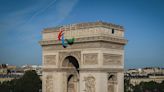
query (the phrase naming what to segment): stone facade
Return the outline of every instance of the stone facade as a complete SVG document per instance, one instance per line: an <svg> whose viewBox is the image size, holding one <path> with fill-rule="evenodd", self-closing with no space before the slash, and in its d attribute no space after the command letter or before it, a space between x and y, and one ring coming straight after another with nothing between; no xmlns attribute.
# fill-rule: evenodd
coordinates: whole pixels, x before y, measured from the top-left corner
<svg viewBox="0 0 164 92"><path fill-rule="evenodd" d="M117 54L111 54L103 53L103 64L106 65L111 65L109 64L116 65L120 65L122 63L121 60L122 56Z"/></svg>
<svg viewBox="0 0 164 92"><path fill-rule="evenodd" d="M48 75L47 77L46 75L46 83L45 88L46 86L46 92L53 92L53 79L52 75Z"/></svg>
<svg viewBox="0 0 164 92"><path fill-rule="evenodd" d="M100 22L95 22L75 24L62 26L54 28L48 28L43 31L43 38L40 42L41 46L42 46L43 56L43 92L123 92L123 80L124 58L124 45L128 42L124 37L124 30L122 26L117 25L103 22L99 21ZM62 47L61 41L58 41L57 37L60 30L64 30L64 34L65 38L69 38L74 37L75 41L73 45L71 45L66 48Z"/></svg>
<svg viewBox="0 0 164 92"><path fill-rule="evenodd" d="M96 53L92 53L88 54L83 54L83 59L84 63L82 64L87 65L91 65L98 64L98 54Z"/></svg>
<svg viewBox="0 0 164 92"><path fill-rule="evenodd" d="M56 65L56 55L45 55L44 58L44 64L47 65Z"/></svg>

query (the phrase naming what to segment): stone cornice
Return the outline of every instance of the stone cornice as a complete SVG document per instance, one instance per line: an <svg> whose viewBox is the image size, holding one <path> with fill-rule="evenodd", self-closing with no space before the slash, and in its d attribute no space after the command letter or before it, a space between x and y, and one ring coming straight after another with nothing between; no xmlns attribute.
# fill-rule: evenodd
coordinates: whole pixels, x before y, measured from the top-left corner
<svg viewBox="0 0 164 92"><path fill-rule="evenodd" d="M116 29L121 31L125 31L124 30L123 26L118 25L110 23L99 21L95 22L88 22L84 23L72 24L62 26L58 26L54 28L48 28L44 29L43 33L49 33L55 31L59 31L59 29L64 29L65 31L70 30L87 29L86 28L100 27L109 28Z"/></svg>
<svg viewBox="0 0 164 92"><path fill-rule="evenodd" d="M122 68L80 68L79 71L82 72L122 72L125 70ZM62 72L76 70L73 68L43 68L43 71L46 72L54 72L54 71L58 72Z"/></svg>
<svg viewBox="0 0 164 92"><path fill-rule="evenodd" d="M121 44L125 45L127 42L127 40L123 38L110 37L104 36L95 36L93 37L88 37L80 38L76 38L75 43L79 43L92 42L100 42L98 41L105 42L109 42L114 43ZM55 40L51 40L45 41L43 40L38 43L41 43L39 44L43 46L46 45L61 45L61 41Z"/></svg>

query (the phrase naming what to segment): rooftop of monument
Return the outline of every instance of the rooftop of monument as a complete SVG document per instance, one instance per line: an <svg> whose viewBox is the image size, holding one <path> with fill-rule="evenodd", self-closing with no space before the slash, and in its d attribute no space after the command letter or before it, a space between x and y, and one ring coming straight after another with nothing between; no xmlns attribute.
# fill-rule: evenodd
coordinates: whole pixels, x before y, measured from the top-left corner
<svg viewBox="0 0 164 92"><path fill-rule="evenodd" d="M60 29L67 30L72 30L83 29L96 27L100 27L109 28L116 29L121 31L125 31L124 30L123 26L118 25L111 23L109 23L101 21L96 21L98 22L87 22L81 23L71 24L59 26L54 27L50 28L45 28L43 32L44 33L52 32L55 31L59 31Z"/></svg>

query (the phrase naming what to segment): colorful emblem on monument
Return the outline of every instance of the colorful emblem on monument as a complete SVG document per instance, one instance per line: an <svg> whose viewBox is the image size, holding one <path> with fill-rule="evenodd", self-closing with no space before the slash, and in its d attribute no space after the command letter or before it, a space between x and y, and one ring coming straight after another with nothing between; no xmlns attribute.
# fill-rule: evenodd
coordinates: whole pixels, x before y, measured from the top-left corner
<svg viewBox="0 0 164 92"><path fill-rule="evenodd" d="M75 39L76 38L66 39L64 37L64 30L61 30L58 35L58 40L61 41L62 41L62 45L65 49L68 45L72 45L74 43Z"/></svg>

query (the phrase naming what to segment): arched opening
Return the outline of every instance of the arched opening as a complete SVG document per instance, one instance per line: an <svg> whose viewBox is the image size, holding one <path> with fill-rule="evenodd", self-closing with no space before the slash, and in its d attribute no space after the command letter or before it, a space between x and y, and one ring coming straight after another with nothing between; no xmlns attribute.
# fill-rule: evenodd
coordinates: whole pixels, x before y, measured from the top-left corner
<svg viewBox="0 0 164 92"><path fill-rule="evenodd" d="M76 69L76 70L79 74L79 64L76 58L72 56L67 56L64 60L62 64L62 67L68 68L72 68L71 67Z"/></svg>
<svg viewBox="0 0 164 92"><path fill-rule="evenodd" d="M67 56L62 63L62 67L64 68L68 68L68 72L66 69L67 77L67 92L78 92L79 78L79 65L78 61L75 57L71 56Z"/></svg>
<svg viewBox="0 0 164 92"><path fill-rule="evenodd" d="M117 82L117 78L115 74L109 74L108 79L108 92L116 92L115 89Z"/></svg>
<svg viewBox="0 0 164 92"><path fill-rule="evenodd" d="M78 87L76 86L78 86L77 82L78 84L77 76L73 74L72 74L68 76L67 81L67 92L77 92Z"/></svg>

